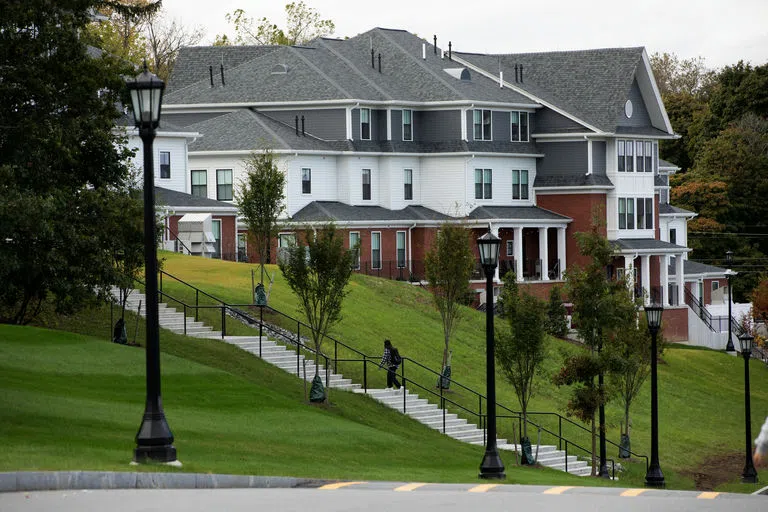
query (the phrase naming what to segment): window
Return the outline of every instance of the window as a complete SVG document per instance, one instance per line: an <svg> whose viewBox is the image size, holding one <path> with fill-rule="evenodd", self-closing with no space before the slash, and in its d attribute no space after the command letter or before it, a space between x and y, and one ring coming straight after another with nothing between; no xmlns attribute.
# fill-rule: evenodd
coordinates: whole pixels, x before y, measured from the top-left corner
<svg viewBox="0 0 768 512"><path fill-rule="evenodd" d="M634 200L630 199L627 199L627 229L635 229L634 204Z"/></svg>
<svg viewBox="0 0 768 512"><path fill-rule="evenodd" d="M370 108L360 108L360 138L363 140L371 140Z"/></svg>
<svg viewBox="0 0 768 512"><path fill-rule="evenodd" d="M514 255L514 241L512 240L507 240L506 243L506 256L509 257L513 257Z"/></svg>
<svg viewBox="0 0 768 512"><path fill-rule="evenodd" d="M618 213L619 229L653 229L653 219L654 215L652 198L618 198Z"/></svg>
<svg viewBox="0 0 768 512"><path fill-rule="evenodd" d="M404 200L412 200L413 198L412 171L412 169L404 169Z"/></svg>
<svg viewBox="0 0 768 512"><path fill-rule="evenodd" d="M634 143L631 141L626 141L625 148L625 168L626 172L634 172L635 168L634 163Z"/></svg>
<svg viewBox="0 0 768 512"><path fill-rule="evenodd" d="M510 114L510 122L511 141L517 141L526 142L529 140L528 117L528 112L522 112L512 111Z"/></svg>
<svg viewBox="0 0 768 512"><path fill-rule="evenodd" d="M658 143L649 141L617 140L617 168L618 172L652 172L657 173L658 169Z"/></svg>
<svg viewBox="0 0 768 512"><path fill-rule="evenodd" d="M311 194L311 168L302 168L302 194Z"/></svg>
<svg viewBox="0 0 768 512"><path fill-rule="evenodd" d="M230 201L233 199L232 176L232 169L217 169L217 200L224 201Z"/></svg>
<svg viewBox="0 0 768 512"><path fill-rule="evenodd" d="M405 267L406 263L406 255L405 251L406 239L406 231L398 231L396 234L396 249L397 267L401 268Z"/></svg>
<svg viewBox="0 0 768 512"><path fill-rule="evenodd" d="M653 199L651 198L645 198L645 217L646 215L645 224L645 229L653 229L654 225L653 218L654 220ZM642 200L638 199L638 202Z"/></svg>
<svg viewBox="0 0 768 512"><path fill-rule="evenodd" d="M491 110L474 109L473 114L474 140L492 140L491 131Z"/></svg>
<svg viewBox="0 0 768 512"><path fill-rule="evenodd" d="M637 198L637 229L645 229L644 223L645 217L645 201L641 198Z"/></svg>
<svg viewBox="0 0 768 512"><path fill-rule="evenodd" d="M644 143L645 145L645 151L644 155L645 163L645 172L654 172L653 143L649 141Z"/></svg>
<svg viewBox="0 0 768 512"><path fill-rule="evenodd" d="M529 198L528 191L528 170L512 170L512 199L521 199L526 200Z"/></svg>
<svg viewBox="0 0 768 512"><path fill-rule="evenodd" d="M288 255L287 250L292 247L296 244L296 239L294 233L279 233L278 236L278 260L283 261Z"/></svg>
<svg viewBox="0 0 768 512"><path fill-rule="evenodd" d="M619 198L618 203L619 229L627 229L626 222L626 198Z"/></svg>
<svg viewBox="0 0 768 512"><path fill-rule="evenodd" d="M371 237L371 263L373 269L381 269L381 232L372 232Z"/></svg>
<svg viewBox="0 0 768 512"><path fill-rule="evenodd" d="M636 161L637 172L645 172L644 147L644 143L641 141L636 141L635 143L637 160Z"/></svg>
<svg viewBox="0 0 768 512"><path fill-rule="evenodd" d="M617 166L618 172L625 172L625 144L623 140L617 140Z"/></svg>
<svg viewBox="0 0 768 512"><path fill-rule="evenodd" d="M712 286L712 292L713 292L717 291L720 287L720 285L719 281L712 281L711 288Z"/></svg>
<svg viewBox="0 0 768 512"><path fill-rule="evenodd" d="M658 174L658 163L659 165L658 159L659 161L658 154L658 143L654 141L653 145L652 156L653 162L653 166L652 171L656 174Z"/></svg>
<svg viewBox="0 0 768 512"><path fill-rule="evenodd" d="M212 221L212 228L215 241L213 258L221 259L222 255L221 250L221 220L216 220L216 219Z"/></svg>
<svg viewBox="0 0 768 512"><path fill-rule="evenodd" d="M402 112L402 135L403 141L413 141L412 118L412 110L408 109L404 109Z"/></svg>
<svg viewBox="0 0 768 512"><path fill-rule="evenodd" d="M237 260L239 262L247 262L247 237L246 233L238 233L237 238L238 249Z"/></svg>
<svg viewBox="0 0 768 512"><path fill-rule="evenodd" d="M492 169L475 169L475 199L492 199Z"/></svg>
<svg viewBox="0 0 768 512"><path fill-rule="evenodd" d="M168 179L171 177L170 158L170 152L166 151L160 151L159 155L160 171L160 179Z"/></svg>
<svg viewBox="0 0 768 512"><path fill-rule="evenodd" d="M676 244L676 230L675 228L671 228L669 231L669 242L673 244Z"/></svg>
<svg viewBox="0 0 768 512"><path fill-rule="evenodd" d="M191 170L191 195L197 197L207 197L207 170Z"/></svg>
<svg viewBox="0 0 768 512"><path fill-rule="evenodd" d="M356 249L355 261L352 268L356 270L360 269L360 232L349 232L349 249Z"/></svg>
<svg viewBox="0 0 768 512"><path fill-rule="evenodd" d="M371 200L371 169L362 169L362 200Z"/></svg>

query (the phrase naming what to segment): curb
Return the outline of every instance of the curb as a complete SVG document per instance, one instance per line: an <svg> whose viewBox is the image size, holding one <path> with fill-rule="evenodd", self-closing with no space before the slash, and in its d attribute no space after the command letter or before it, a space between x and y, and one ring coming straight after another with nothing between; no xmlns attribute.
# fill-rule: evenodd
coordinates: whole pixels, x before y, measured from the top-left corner
<svg viewBox="0 0 768 512"><path fill-rule="evenodd" d="M27 491L101 489L204 489L227 488L289 488L304 487L309 488L318 487L330 482L326 480L273 476L226 475L193 473L108 472L92 471L62 471L40 472L10 472L0 473L0 492L20 492Z"/></svg>

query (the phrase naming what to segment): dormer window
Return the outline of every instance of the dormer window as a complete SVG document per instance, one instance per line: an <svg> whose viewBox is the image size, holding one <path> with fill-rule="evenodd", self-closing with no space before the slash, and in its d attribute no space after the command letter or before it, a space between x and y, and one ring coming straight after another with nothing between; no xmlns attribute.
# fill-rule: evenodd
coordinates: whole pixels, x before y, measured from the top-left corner
<svg viewBox="0 0 768 512"><path fill-rule="evenodd" d="M510 121L511 141L527 142L529 141L528 112L511 111L510 114Z"/></svg>
<svg viewBox="0 0 768 512"><path fill-rule="evenodd" d="M370 117L370 108L360 108L360 136L361 140L371 140Z"/></svg>
<svg viewBox="0 0 768 512"><path fill-rule="evenodd" d="M492 118L490 109L475 109L473 112L473 124L474 140L492 140L491 129L492 124L491 121Z"/></svg>

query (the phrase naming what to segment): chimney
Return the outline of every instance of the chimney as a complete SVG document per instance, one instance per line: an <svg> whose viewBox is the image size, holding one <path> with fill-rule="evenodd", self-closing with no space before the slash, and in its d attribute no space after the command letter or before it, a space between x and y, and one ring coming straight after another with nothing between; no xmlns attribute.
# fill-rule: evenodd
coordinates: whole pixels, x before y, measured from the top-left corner
<svg viewBox="0 0 768 512"><path fill-rule="evenodd" d="M379 53L378 56L378 70L380 74L381 72L381 53Z"/></svg>
<svg viewBox="0 0 768 512"><path fill-rule="evenodd" d="M212 66L209 66L210 80L210 84L212 89L214 87L213 70Z"/></svg>
<svg viewBox="0 0 768 512"><path fill-rule="evenodd" d="M515 81L517 84L519 80L518 77L518 64L515 64L514 68L515 72Z"/></svg>
<svg viewBox="0 0 768 512"><path fill-rule="evenodd" d="M297 114L295 117L295 132L298 137L299 134L299 117Z"/></svg>
<svg viewBox="0 0 768 512"><path fill-rule="evenodd" d="M448 56L449 60L452 60L452 43L453 42L449 41L448 48Z"/></svg>
<svg viewBox="0 0 768 512"><path fill-rule="evenodd" d="M426 58L426 43L423 43L422 46L422 59L425 60Z"/></svg>
<svg viewBox="0 0 768 512"><path fill-rule="evenodd" d="M373 48L371 48L371 65L375 70L375 53Z"/></svg>
<svg viewBox="0 0 768 512"><path fill-rule="evenodd" d="M520 64L520 83L523 83L523 66L524 65Z"/></svg>
<svg viewBox="0 0 768 512"><path fill-rule="evenodd" d="M220 66L221 79L222 85L223 87L225 84L224 71L224 67L222 63Z"/></svg>
<svg viewBox="0 0 768 512"><path fill-rule="evenodd" d="M437 55L437 36L435 35L433 35L433 37L434 45L433 43L434 49L434 54Z"/></svg>
<svg viewBox="0 0 768 512"><path fill-rule="evenodd" d="M301 117L301 128L302 136L305 136L305 117L303 114Z"/></svg>

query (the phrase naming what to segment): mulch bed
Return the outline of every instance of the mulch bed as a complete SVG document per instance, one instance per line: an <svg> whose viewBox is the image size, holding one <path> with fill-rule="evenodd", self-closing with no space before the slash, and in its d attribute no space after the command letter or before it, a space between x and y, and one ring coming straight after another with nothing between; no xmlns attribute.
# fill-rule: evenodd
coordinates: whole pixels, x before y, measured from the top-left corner
<svg viewBox="0 0 768 512"><path fill-rule="evenodd" d="M683 472L684 475L693 477L695 484L696 490L703 491L712 491L719 485L733 480L738 478L742 473L745 461L745 454L741 452L726 452L705 459L694 471Z"/></svg>

